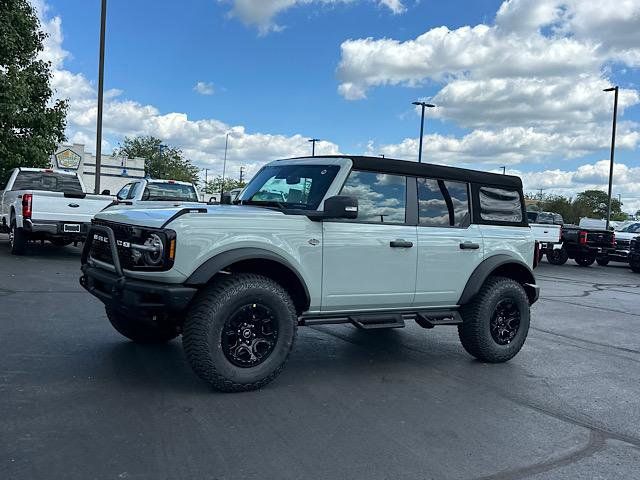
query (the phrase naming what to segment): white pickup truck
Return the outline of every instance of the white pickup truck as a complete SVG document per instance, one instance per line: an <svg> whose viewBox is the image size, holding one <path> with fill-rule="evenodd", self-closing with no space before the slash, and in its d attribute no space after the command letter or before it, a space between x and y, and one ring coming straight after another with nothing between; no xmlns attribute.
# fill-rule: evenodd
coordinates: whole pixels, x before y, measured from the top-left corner
<svg viewBox="0 0 640 480"><path fill-rule="evenodd" d="M187 207L197 204L196 206L203 206L203 202L199 202L199 195L196 187L192 183L173 180L162 180L145 178L130 183L124 186L116 195L116 199L109 207L109 209L146 208L160 207L183 206Z"/></svg>
<svg viewBox="0 0 640 480"><path fill-rule="evenodd" d="M6 185L0 185L0 231L9 232L11 254L20 255L25 254L27 243L31 240L47 240L56 245L61 246L84 240L93 216L112 202L113 197L105 195L92 195L86 193L81 179L76 173L60 170L28 168L18 168L11 171Z"/></svg>
<svg viewBox="0 0 640 480"><path fill-rule="evenodd" d="M563 219L561 215L550 212L536 212L528 211L527 217L535 239L540 244L540 254L546 254L548 262L557 265L563 264L568 260L567 252L563 249L562 232Z"/></svg>

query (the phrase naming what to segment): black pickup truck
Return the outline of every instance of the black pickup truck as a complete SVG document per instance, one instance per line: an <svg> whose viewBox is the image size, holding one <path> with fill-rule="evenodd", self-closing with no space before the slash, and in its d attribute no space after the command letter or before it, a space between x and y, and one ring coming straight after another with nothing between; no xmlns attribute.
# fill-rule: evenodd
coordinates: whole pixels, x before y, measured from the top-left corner
<svg viewBox="0 0 640 480"><path fill-rule="evenodd" d="M568 258L574 259L577 264L581 266L590 266L596 261L604 265L608 262L609 256L615 254L615 234L613 231L590 229L584 228L574 225L564 225L562 232L563 250L565 250Z"/></svg>
<svg viewBox="0 0 640 480"><path fill-rule="evenodd" d="M640 236L630 241L630 249L628 258L629 260L629 265L632 270L637 273L640 273Z"/></svg>

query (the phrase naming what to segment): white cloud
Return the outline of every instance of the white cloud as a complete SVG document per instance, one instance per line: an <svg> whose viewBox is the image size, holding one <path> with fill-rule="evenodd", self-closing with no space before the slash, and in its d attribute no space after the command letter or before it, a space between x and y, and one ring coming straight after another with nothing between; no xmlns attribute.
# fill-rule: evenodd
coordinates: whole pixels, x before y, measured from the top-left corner
<svg viewBox="0 0 640 480"><path fill-rule="evenodd" d="M517 174L522 177L525 191L535 192L542 188L545 194L552 194L574 197L580 192L589 189L596 189L607 191L608 187L608 178L610 165L609 160L602 160L591 164L580 165L575 171L568 171L560 169L556 169L537 172L522 172L515 170L508 171L512 174ZM640 167L631 167L622 163L615 163L614 168L614 188L613 193L616 197L620 193L623 204L623 212L634 213L640 209L640 184L637 180L640 176Z"/></svg>
<svg viewBox="0 0 640 480"><path fill-rule="evenodd" d="M238 18L247 25L257 26L261 34L266 34L272 31L280 31L284 28L275 22L275 18L281 13L296 6L308 5L312 4L329 5L353 3L363 0L217 0L220 2L233 4L230 14ZM368 0L376 3L389 9L392 13L397 14L403 13L406 9L401 0Z"/></svg>
<svg viewBox="0 0 640 480"><path fill-rule="evenodd" d="M307 138L299 134L289 136L276 134L248 132L244 126L227 124L215 119L191 120L186 113L177 112L163 113L153 105L146 105L123 97L122 90L113 89L105 91L103 121L103 153L108 154L125 136L150 135L160 137L165 142L182 149L186 155L200 166L210 168L210 176L221 173L226 133L230 133L227 170L236 176L241 165L246 167L245 173L250 176L264 163L272 159L311 154ZM33 0L44 30L51 36L46 40L43 57L52 62L52 86L56 97L69 99L69 109L67 117L67 136L71 142L85 144L89 151L95 151L97 106L97 92L95 86L82 74L74 73L64 68L64 61L70 55L63 47L62 23L59 17L47 18L48 7L40 0ZM338 146L328 141L321 141L316 144L316 154L334 154L339 152ZM207 91L211 84L204 84L203 92Z"/></svg>
<svg viewBox="0 0 640 480"><path fill-rule="evenodd" d="M194 91L201 95L208 95L206 96L212 95L215 93L215 89L213 83L210 82L198 81L193 88Z"/></svg>

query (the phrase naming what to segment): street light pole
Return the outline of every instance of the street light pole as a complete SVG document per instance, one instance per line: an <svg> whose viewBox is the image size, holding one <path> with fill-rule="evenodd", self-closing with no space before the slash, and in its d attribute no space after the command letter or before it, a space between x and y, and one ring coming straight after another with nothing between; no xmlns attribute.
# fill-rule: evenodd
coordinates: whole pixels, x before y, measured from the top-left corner
<svg viewBox="0 0 640 480"><path fill-rule="evenodd" d="M505 175L506 173L506 166L503 166L501 167L503 171L502 174Z"/></svg>
<svg viewBox="0 0 640 480"><path fill-rule="evenodd" d="M103 114L104 71L105 43L106 18L107 0L102 0L101 7L101 22L99 48L99 64L98 87L97 123L96 140L96 162L95 171L94 194L100 194L101 160L102 122Z"/></svg>
<svg viewBox="0 0 640 480"><path fill-rule="evenodd" d="M615 138L616 134L617 112L618 100L619 86L604 89L605 92L614 92L614 108L613 112L612 135L610 154L610 167L608 191L608 205L606 225L606 230L609 230L611 215L612 193L612 185L614 166Z"/></svg>
<svg viewBox="0 0 640 480"><path fill-rule="evenodd" d="M412 102L412 104L417 106L421 106L421 126L420 130L419 149L419 153L418 162L421 163L422 156L423 140L424 125L425 109L426 107L434 109L435 105L423 102Z"/></svg>
<svg viewBox="0 0 640 480"><path fill-rule="evenodd" d="M229 133L227 133L225 139L225 147L223 165L222 181L221 188L221 201L224 191L224 185L226 169L227 154L228 148Z"/></svg>
<svg viewBox="0 0 640 480"><path fill-rule="evenodd" d="M312 143L312 157L315 157L315 144L320 141L320 139L314 138L310 139L309 138L308 142Z"/></svg>

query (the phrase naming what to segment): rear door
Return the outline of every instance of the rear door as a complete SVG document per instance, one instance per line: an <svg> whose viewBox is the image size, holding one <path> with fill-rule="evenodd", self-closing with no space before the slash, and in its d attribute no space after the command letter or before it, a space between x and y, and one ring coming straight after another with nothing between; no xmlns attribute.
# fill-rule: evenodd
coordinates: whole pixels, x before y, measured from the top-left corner
<svg viewBox="0 0 640 480"><path fill-rule="evenodd" d="M416 214L408 209L407 196L415 198L415 190L408 191L407 176L353 170L350 174L340 194L359 198L359 214L356 220L323 221L323 260L322 311L400 308L410 306L414 297L417 254L417 236L415 223L410 220Z"/></svg>
<svg viewBox="0 0 640 480"><path fill-rule="evenodd" d="M469 187L467 183L425 178L417 178L418 204L418 262L415 299L413 303L417 306L445 306L456 305L471 274L483 259L484 248L482 235L477 225L471 224Z"/></svg>

